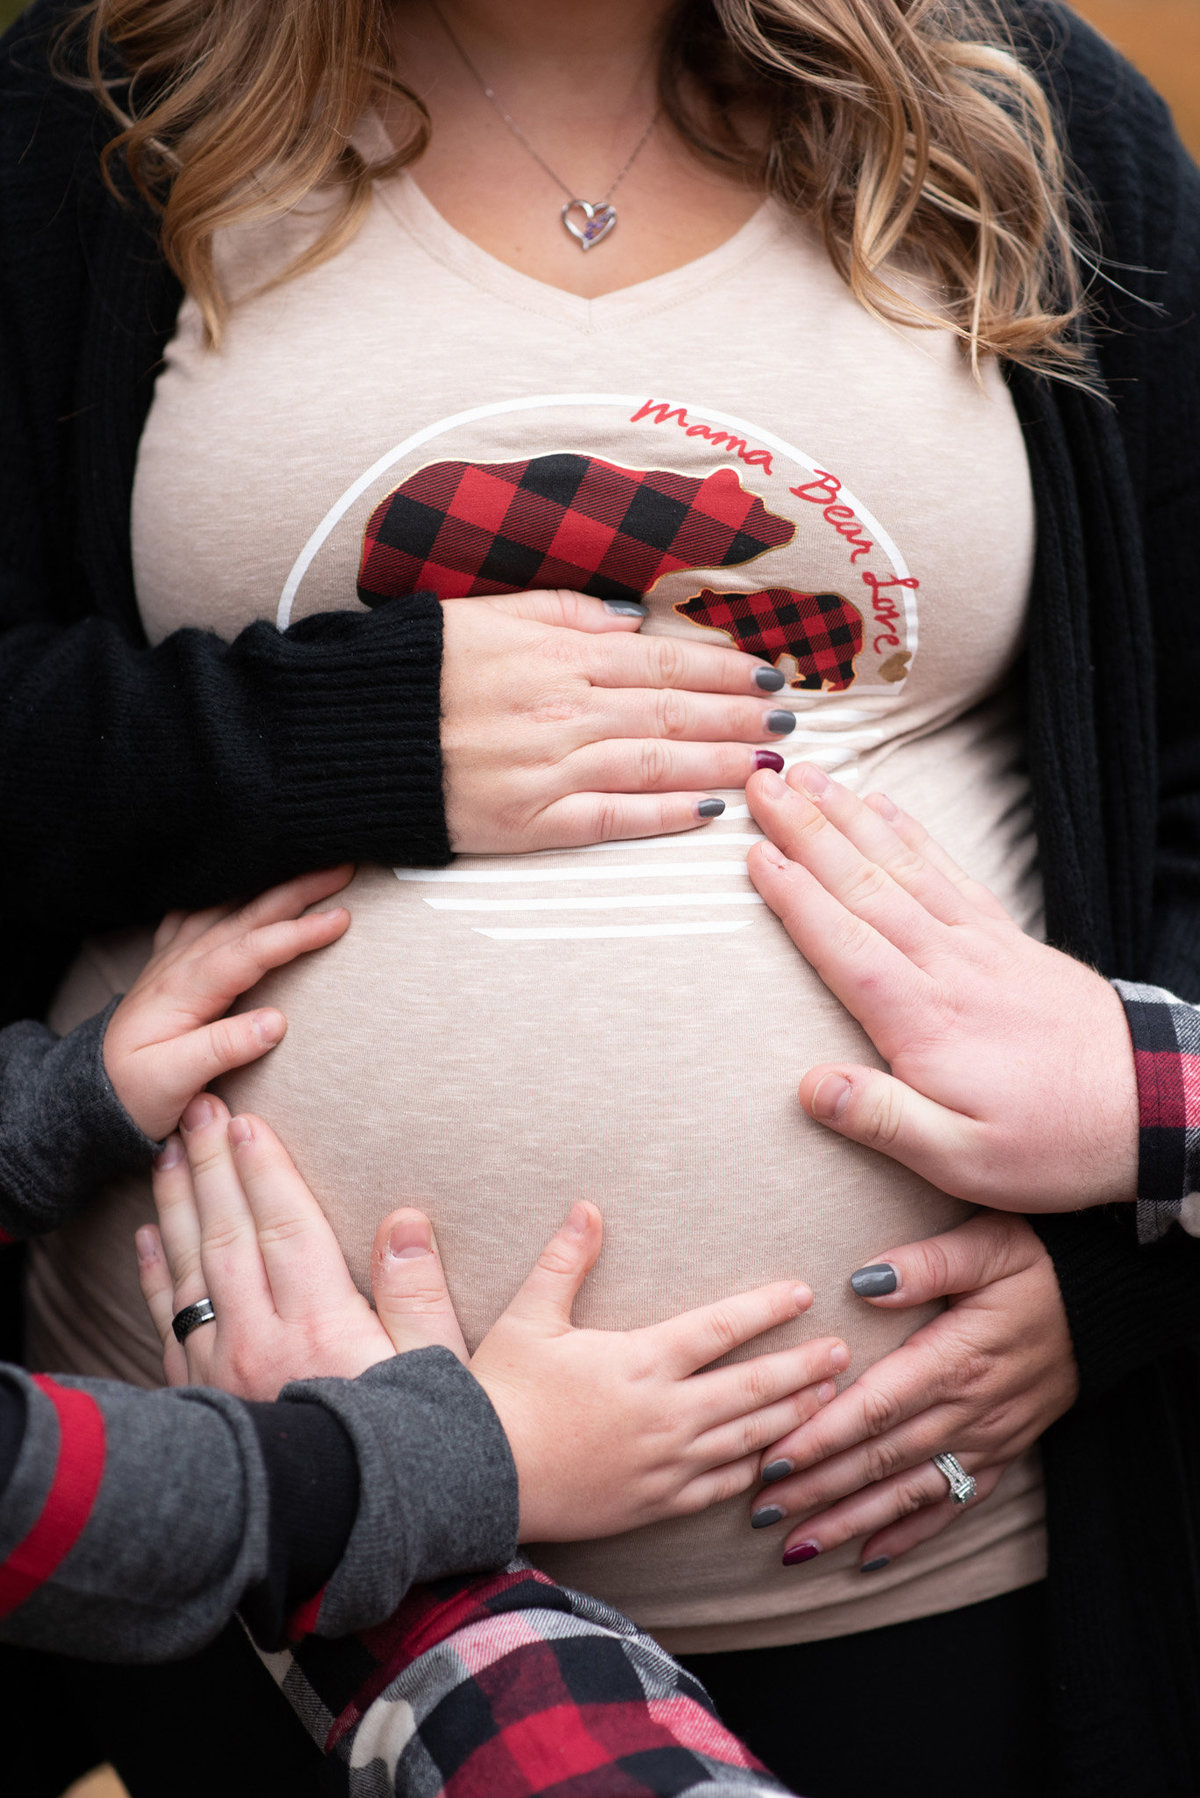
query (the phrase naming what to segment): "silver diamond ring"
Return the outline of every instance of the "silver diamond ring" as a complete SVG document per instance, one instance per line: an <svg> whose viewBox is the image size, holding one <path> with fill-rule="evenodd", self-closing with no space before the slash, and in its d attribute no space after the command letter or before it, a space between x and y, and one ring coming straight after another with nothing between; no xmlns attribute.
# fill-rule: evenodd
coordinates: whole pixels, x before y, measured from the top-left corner
<svg viewBox="0 0 1200 1798"><path fill-rule="evenodd" d="M191 1332L206 1323L215 1321L216 1314L210 1299L205 1297L179 1311L172 1320L172 1328L177 1341L182 1344Z"/></svg>
<svg viewBox="0 0 1200 1798"><path fill-rule="evenodd" d="M932 1462L949 1483L951 1501L956 1506L963 1506L976 1496L977 1486L974 1477L968 1474L954 1455L950 1453L943 1453L932 1456Z"/></svg>

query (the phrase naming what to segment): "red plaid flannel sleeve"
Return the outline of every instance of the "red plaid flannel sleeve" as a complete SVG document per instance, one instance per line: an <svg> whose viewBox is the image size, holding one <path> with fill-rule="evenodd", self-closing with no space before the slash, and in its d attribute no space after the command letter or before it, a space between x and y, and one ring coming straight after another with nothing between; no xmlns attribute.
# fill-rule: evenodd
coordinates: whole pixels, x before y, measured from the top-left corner
<svg viewBox="0 0 1200 1798"><path fill-rule="evenodd" d="M1200 1009L1161 989L1119 981L1112 982L1123 1002L1132 1037L1139 1094L1138 1234L1144 1244L1160 1239L1177 1221L1192 1234L1200 1237Z"/></svg>
<svg viewBox="0 0 1200 1798"><path fill-rule="evenodd" d="M496 1575L448 1580L413 1590L388 1623L359 1636L334 1642L310 1636L291 1653L263 1656L350 1798L672 1798L782 1798L785 1790L720 1723L703 1688L629 1620L598 1601L564 1588L519 1559Z"/></svg>

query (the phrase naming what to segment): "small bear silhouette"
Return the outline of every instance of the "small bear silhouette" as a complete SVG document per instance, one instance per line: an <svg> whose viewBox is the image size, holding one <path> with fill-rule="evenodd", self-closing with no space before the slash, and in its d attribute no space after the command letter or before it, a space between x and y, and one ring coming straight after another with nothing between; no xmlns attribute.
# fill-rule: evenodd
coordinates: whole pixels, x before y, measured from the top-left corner
<svg viewBox="0 0 1200 1798"><path fill-rule="evenodd" d="M839 593L809 593L786 589L721 593L708 589L674 606L675 612L704 627L726 633L739 648L775 664L785 655L795 659L800 674L789 682L792 687L807 690L845 691L856 678L856 661L863 649L864 629L862 614Z"/></svg>
<svg viewBox="0 0 1200 1798"><path fill-rule="evenodd" d="M509 463L439 462L412 474L374 509L366 527L358 580L358 596L368 607L419 590L431 590L443 599L560 587L602 598L641 599L665 574L682 569L736 566L792 540L795 524L767 510L760 498L748 492L730 467L698 479L663 470L631 470L586 455L562 453Z"/></svg>

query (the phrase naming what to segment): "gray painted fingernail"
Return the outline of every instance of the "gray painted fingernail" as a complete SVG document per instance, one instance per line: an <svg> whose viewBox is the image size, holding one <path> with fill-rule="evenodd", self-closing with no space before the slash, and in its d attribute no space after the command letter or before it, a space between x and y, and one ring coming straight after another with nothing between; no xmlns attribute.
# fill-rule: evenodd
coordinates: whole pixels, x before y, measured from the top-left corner
<svg viewBox="0 0 1200 1798"><path fill-rule="evenodd" d="M649 615L649 608L637 602L623 599L607 599L602 602L607 610L614 615L624 617L634 617L643 619Z"/></svg>
<svg viewBox="0 0 1200 1798"><path fill-rule="evenodd" d="M769 1527L783 1519L785 1513L781 1507L773 1505L759 1509L752 1514L751 1521L751 1527L757 1530Z"/></svg>
<svg viewBox="0 0 1200 1798"><path fill-rule="evenodd" d="M765 722L767 731L772 734L781 735L790 734L796 727L796 714L788 710L779 709L768 712Z"/></svg>
<svg viewBox="0 0 1200 1798"><path fill-rule="evenodd" d="M708 819L718 817L726 810L726 804L723 800L715 798L709 798L697 803L697 815L701 818Z"/></svg>
<svg viewBox="0 0 1200 1798"><path fill-rule="evenodd" d="M861 1573L871 1573L883 1570L890 1564L890 1556L882 1555L860 1565Z"/></svg>
<svg viewBox="0 0 1200 1798"><path fill-rule="evenodd" d="M785 683L785 676L781 671L772 667L764 667L755 670L753 676L754 683L760 690L774 692L781 690Z"/></svg>
<svg viewBox="0 0 1200 1798"><path fill-rule="evenodd" d="M763 1484L769 1484L774 1483L788 1476L793 1470L793 1465L788 1459L779 1459L769 1464L763 1471L760 1477Z"/></svg>
<svg viewBox="0 0 1200 1798"><path fill-rule="evenodd" d="M885 1296L895 1292L899 1284L899 1277L896 1268L885 1263L870 1265L859 1269L850 1275L850 1283L856 1295L866 1298Z"/></svg>

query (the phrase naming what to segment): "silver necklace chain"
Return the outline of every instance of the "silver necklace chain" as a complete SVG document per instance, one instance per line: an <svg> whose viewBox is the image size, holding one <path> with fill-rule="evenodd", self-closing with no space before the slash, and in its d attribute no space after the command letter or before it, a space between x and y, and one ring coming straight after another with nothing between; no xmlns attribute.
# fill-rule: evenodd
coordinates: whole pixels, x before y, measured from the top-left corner
<svg viewBox="0 0 1200 1798"><path fill-rule="evenodd" d="M611 206L612 197L649 139L661 116L660 109L656 109L633 150L609 186L603 199L593 202L582 201L546 161L507 111L493 88L487 83L452 29L436 0L427 1L462 63L510 132L568 198L561 210L562 221L569 234L577 240L584 251L592 248L611 232L617 221L616 210ZM583 215L584 223L580 226L571 215L577 211Z"/></svg>

